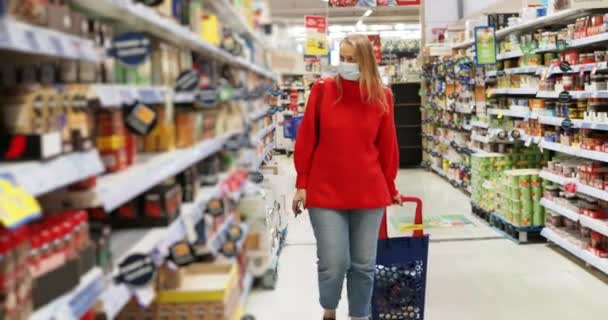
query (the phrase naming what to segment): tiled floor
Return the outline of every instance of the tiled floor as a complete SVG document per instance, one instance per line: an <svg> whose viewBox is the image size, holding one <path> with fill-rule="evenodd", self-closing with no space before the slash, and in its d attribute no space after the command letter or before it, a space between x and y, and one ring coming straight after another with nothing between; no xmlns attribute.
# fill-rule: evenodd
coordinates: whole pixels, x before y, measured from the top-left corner
<svg viewBox="0 0 608 320"><path fill-rule="evenodd" d="M498 238L498 234L470 214L468 198L436 175L419 170L405 170L400 172L398 183L402 193L421 197L424 201L426 215L463 214L475 224L462 227L435 228L428 230L433 240L430 250L426 311L426 320L571 320L575 319L596 320L608 319L608 284L605 277L597 275L569 259L559 251L545 245L517 245L508 240ZM288 243L280 259L278 288L273 291L254 290L249 300L248 312L260 320L320 320L316 276L314 238L306 215L290 221ZM339 311L340 319L346 319L347 313L346 301L342 301ZM392 209L390 214L398 214L407 210Z"/></svg>

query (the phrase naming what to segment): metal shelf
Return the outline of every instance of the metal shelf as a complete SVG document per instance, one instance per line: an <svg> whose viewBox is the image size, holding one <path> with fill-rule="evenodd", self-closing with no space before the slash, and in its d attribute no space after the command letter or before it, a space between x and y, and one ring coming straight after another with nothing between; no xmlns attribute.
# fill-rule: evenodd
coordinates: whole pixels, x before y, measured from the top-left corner
<svg viewBox="0 0 608 320"><path fill-rule="evenodd" d="M546 238L550 241L561 247L575 256L593 266L601 271L606 274L608 274L608 259L598 257L594 255L590 252L577 246L566 239L553 230L548 228L544 228L541 233L542 236Z"/></svg>
<svg viewBox="0 0 608 320"><path fill-rule="evenodd" d="M0 174L8 174L14 177L17 183L21 186L30 194L34 196L39 196L44 194L96 175L103 173L105 169L97 150L92 150L87 152L79 152L63 155L48 161L34 161L11 163L4 163L0 164Z"/></svg>
<svg viewBox="0 0 608 320"><path fill-rule="evenodd" d="M259 157L254 165L254 168L256 171L259 170L269 154L274 150L275 146L275 142L272 142L267 146L263 152L263 154Z"/></svg>
<svg viewBox="0 0 608 320"><path fill-rule="evenodd" d="M582 9L576 9L574 10L565 10L561 11L549 16L540 17L528 22L515 26L509 27L496 31L496 35L497 39L502 39L513 33L537 29L541 27L546 26L560 24L565 24L569 21L577 18L583 15L589 11Z"/></svg>
<svg viewBox="0 0 608 320"><path fill-rule="evenodd" d="M226 23L236 32L244 35L248 38L253 40L256 44L258 46L265 49L265 45L261 38L255 32L247 23L244 17L236 11L235 7L227 0L215 0L209 1L204 3L209 5L214 10L220 20Z"/></svg>
<svg viewBox="0 0 608 320"><path fill-rule="evenodd" d="M184 170L188 167L206 158L222 149L226 140L238 132L232 132L210 140L206 140L191 148L175 150L175 151L158 154L138 156L143 160L123 171L101 177L98 181L96 191L98 199L106 211L111 211L168 178L173 176Z"/></svg>
<svg viewBox="0 0 608 320"><path fill-rule="evenodd" d="M582 225L595 231L608 236L608 220L595 219L571 210L560 205L550 200L543 198L541 201L541 205L548 209L566 217L571 220L578 222Z"/></svg>
<svg viewBox="0 0 608 320"><path fill-rule="evenodd" d="M122 108L124 104L130 104L136 101L148 104L161 104L166 102L167 96L172 94L173 90L167 87L159 86L118 85L102 84L95 84L90 87L91 94L98 99L102 107L109 108Z"/></svg>
<svg viewBox="0 0 608 320"><path fill-rule="evenodd" d="M524 118L527 119L529 118L534 119L538 118L538 114L530 111L517 110L509 109L497 109L491 108L486 110L489 115L494 115L501 116L499 115L510 117Z"/></svg>
<svg viewBox="0 0 608 320"><path fill-rule="evenodd" d="M552 173L545 170L540 172L540 177L558 184L563 185L570 183L576 184L576 192L587 195L601 200L608 201L608 192L579 183L577 179L571 178L566 178Z"/></svg>
<svg viewBox="0 0 608 320"><path fill-rule="evenodd" d="M276 129L276 123L274 123L262 130L254 137L254 141L256 145L262 142L262 141L265 137Z"/></svg>
<svg viewBox="0 0 608 320"><path fill-rule="evenodd" d="M152 35L181 47L185 47L208 57L214 58L222 62L247 69L264 77L272 79L277 79L272 72L261 67L240 57L236 57L216 46L202 39L196 33L172 20L162 16L154 10L141 4L133 4L132 2L111 0L72 0L73 4L82 9L102 18L122 23L133 30L143 30Z"/></svg>
<svg viewBox="0 0 608 320"><path fill-rule="evenodd" d="M541 148L551 150L562 153L572 155L577 157L589 159L604 162L608 162L608 153L604 152L588 150L583 149L564 145L557 143L545 141L540 141L539 145Z"/></svg>
<svg viewBox="0 0 608 320"><path fill-rule="evenodd" d="M175 243L189 237L190 230L187 229L186 225L194 225L203 219L203 212L206 205L209 200L220 192L218 187L210 187L200 190L194 202L182 204L180 216L167 227L163 227L144 229L119 230L112 233L111 248L114 259L114 263L117 264L129 255L133 253L147 253L157 250L162 253L166 253L169 247ZM131 298L132 293L126 285L110 283L98 297L103 302L104 310L110 319L114 319Z"/></svg>
<svg viewBox="0 0 608 320"><path fill-rule="evenodd" d="M0 18L0 48L13 51L36 55L41 55L53 57L96 62L100 61L101 57L93 41L46 28L31 25L17 21L9 17Z"/></svg>
<svg viewBox="0 0 608 320"><path fill-rule="evenodd" d="M79 284L77 287L62 296L57 298L32 314L29 320L69 319L79 319L97 302L97 298L103 289L104 282L103 273L100 268L95 267L81 277Z"/></svg>

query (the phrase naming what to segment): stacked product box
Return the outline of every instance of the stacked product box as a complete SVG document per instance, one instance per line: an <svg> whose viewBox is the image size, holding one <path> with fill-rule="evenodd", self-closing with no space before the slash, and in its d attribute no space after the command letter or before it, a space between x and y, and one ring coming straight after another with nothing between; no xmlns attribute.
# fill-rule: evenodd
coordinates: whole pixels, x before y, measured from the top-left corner
<svg viewBox="0 0 608 320"><path fill-rule="evenodd" d="M497 207L496 200L499 193L497 189L502 172L515 169L537 169L542 167L550 158L550 152L541 152L538 148L532 147L514 146L504 154L492 153L480 153L474 154L471 161L472 167L472 202L487 211L494 211Z"/></svg>
<svg viewBox="0 0 608 320"><path fill-rule="evenodd" d="M544 209L540 203L543 192L542 180L539 176L540 171L536 169L520 169L518 170L509 170L502 173L498 190L502 196L499 199L496 213L501 216L514 225L523 227L538 226L544 225Z"/></svg>
<svg viewBox="0 0 608 320"><path fill-rule="evenodd" d="M475 204L487 211L493 211L495 207L495 202L496 194L494 187L500 176L500 174L504 167L507 161L507 157L505 155L496 153L477 153L472 156L471 161L472 178L471 179L472 193L471 198L474 204Z"/></svg>

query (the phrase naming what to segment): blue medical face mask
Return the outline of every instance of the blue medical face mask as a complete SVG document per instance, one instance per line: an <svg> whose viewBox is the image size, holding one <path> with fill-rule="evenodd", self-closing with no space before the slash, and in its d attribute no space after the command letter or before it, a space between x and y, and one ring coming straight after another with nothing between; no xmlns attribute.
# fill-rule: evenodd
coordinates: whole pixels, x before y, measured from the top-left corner
<svg viewBox="0 0 608 320"><path fill-rule="evenodd" d="M360 74L359 66L357 63L341 62L340 63L337 68L337 70L340 76L346 80L355 81L359 80Z"/></svg>

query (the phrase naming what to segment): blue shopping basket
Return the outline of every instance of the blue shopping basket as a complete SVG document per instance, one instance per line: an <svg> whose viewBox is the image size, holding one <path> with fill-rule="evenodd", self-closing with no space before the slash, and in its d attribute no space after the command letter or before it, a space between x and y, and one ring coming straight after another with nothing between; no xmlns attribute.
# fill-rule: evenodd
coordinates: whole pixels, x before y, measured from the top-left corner
<svg viewBox="0 0 608 320"><path fill-rule="evenodd" d="M403 202L411 202L416 203L415 225L408 229L413 231L413 237L388 238L386 212L381 226L378 244L374 291L372 303L373 310L372 315L372 320L408 320L413 319L424 320L426 286L429 240L429 236L423 234L422 200L415 197L402 197Z"/></svg>
<svg viewBox="0 0 608 320"><path fill-rule="evenodd" d="M284 137L288 139L295 140L297 135L297 132L299 128L303 118L302 114L301 116L295 116L284 120L283 125L284 133Z"/></svg>

